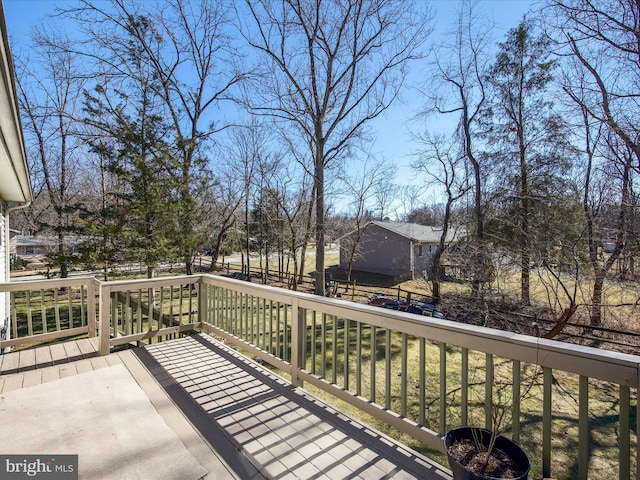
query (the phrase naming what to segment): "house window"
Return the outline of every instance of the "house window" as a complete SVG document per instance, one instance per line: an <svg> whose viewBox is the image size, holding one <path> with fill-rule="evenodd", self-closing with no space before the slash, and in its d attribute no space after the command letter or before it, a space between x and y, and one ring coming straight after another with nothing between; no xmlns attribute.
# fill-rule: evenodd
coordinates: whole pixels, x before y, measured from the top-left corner
<svg viewBox="0 0 640 480"><path fill-rule="evenodd" d="M423 254L423 247L424 246L420 245L418 247L418 255L420 258Z"/></svg>

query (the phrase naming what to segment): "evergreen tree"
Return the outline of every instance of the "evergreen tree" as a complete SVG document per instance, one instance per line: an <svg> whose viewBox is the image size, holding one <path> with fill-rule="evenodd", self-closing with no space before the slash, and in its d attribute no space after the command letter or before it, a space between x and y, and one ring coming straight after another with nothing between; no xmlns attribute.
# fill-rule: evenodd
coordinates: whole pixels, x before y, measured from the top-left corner
<svg viewBox="0 0 640 480"><path fill-rule="evenodd" d="M504 174L496 178L497 187L492 200L499 199L502 206L501 214L492 228L502 231L502 239L507 247L511 248L518 259L521 275L521 303L530 304L530 272L532 259L531 248L536 230L543 226L536 224L536 219L544 219L545 215L538 214L540 209L552 208L554 193L562 189L562 174L568 170L567 156L566 129L560 117L555 112L548 92L555 63L550 57L550 41L543 35L536 36L532 23L525 18L518 27L509 31L490 70L488 81L492 88L492 101L488 110L487 127L484 133L493 159Z"/></svg>
<svg viewBox="0 0 640 480"><path fill-rule="evenodd" d="M87 95L86 108L89 115L87 119L102 134L89 142L94 150L106 156L105 169L114 176L119 187L108 193L111 198L92 217L102 219L86 225L98 229L93 232L99 240L105 236L99 234L117 231L117 248L125 259L139 261L147 266L149 279L154 276L154 270L161 261L177 257L178 251L175 240L177 233L176 227L178 210L175 198L178 187L171 172L174 162L171 150L165 140L168 128L160 116L156 113L148 90L143 89L141 98L134 100L121 92L108 92L102 87L98 87L94 96ZM109 97L123 99L121 104L112 104Z"/></svg>

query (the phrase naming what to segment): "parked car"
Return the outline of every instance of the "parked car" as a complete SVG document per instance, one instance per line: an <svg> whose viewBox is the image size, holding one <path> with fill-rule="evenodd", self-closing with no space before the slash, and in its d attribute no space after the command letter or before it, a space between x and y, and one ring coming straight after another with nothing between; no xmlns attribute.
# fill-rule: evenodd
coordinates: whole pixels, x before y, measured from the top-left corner
<svg viewBox="0 0 640 480"><path fill-rule="evenodd" d="M408 302L403 300L398 300L380 295L375 295L369 300L368 304L395 310L426 316L437 318L444 318L443 313L438 312L436 306L432 304L424 302L412 300Z"/></svg>

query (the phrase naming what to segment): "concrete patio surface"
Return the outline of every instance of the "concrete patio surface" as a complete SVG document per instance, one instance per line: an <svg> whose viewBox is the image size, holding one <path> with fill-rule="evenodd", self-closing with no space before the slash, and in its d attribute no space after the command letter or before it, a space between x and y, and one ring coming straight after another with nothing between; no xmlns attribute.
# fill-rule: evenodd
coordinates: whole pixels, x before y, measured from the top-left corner
<svg viewBox="0 0 640 480"><path fill-rule="evenodd" d="M0 433L5 440L1 448L2 454L78 454L79 478L88 480L109 479L150 479L185 480L237 478L217 457L162 393L160 389L148 393L143 390L125 364L130 364L135 370L137 361L123 353L110 356L110 363L94 359L4 376L5 384L12 384L22 376L23 388L8 389L0 394ZM206 467L186 448L185 442L198 453ZM170 415L171 428L161 413ZM34 382L36 374L42 383ZM152 396L158 407L151 403Z"/></svg>

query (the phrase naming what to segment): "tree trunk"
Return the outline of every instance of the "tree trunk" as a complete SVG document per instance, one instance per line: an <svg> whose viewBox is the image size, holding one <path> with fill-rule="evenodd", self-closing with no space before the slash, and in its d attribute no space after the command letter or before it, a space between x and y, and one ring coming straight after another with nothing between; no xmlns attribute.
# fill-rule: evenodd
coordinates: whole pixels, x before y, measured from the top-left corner
<svg viewBox="0 0 640 480"><path fill-rule="evenodd" d="M321 296L325 296L325 252L324 243L325 239L324 208L325 203L324 180L324 161L322 136L319 132L316 136L319 140L315 157L314 179L316 194L316 247L315 294ZM321 132L321 127L317 126L316 131Z"/></svg>
<svg viewBox="0 0 640 480"><path fill-rule="evenodd" d="M594 326L599 326L602 322L602 299L603 287L606 273L602 270L598 270L595 276L592 295L591 301L590 324Z"/></svg>

